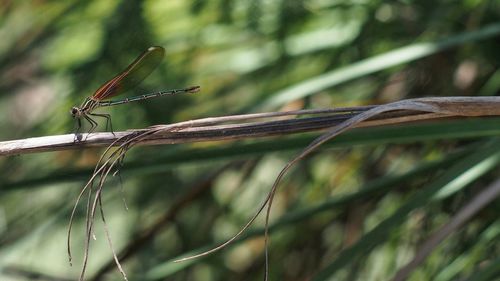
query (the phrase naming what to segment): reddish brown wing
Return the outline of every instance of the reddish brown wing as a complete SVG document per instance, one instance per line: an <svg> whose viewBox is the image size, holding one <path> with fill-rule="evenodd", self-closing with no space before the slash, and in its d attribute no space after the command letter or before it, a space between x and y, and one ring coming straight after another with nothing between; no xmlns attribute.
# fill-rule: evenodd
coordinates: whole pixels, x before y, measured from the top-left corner
<svg viewBox="0 0 500 281"><path fill-rule="evenodd" d="M104 100L121 94L135 87L143 81L161 62L165 52L163 48L158 46L154 46L149 48L137 58L121 73L101 86L94 94L91 98L98 100Z"/></svg>

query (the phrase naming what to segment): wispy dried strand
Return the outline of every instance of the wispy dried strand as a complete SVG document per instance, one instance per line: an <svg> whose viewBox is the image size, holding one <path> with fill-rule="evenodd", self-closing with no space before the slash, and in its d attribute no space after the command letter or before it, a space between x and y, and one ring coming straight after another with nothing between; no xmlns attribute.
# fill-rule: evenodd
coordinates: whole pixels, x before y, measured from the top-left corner
<svg viewBox="0 0 500 281"><path fill-rule="evenodd" d="M117 140L108 146L101 156L97 163L93 173L91 177L79 194L71 212L67 235L67 247L68 257L70 265L72 265L71 239L71 235L72 227L76 210L78 206L78 204L81 199L83 195L89 187L91 187L95 178L99 173L100 171L104 169L106 165L112 158L109 158L104 165L100 164L110 150L115 144L121 140ZM112 155L117 152L116 150Z"/></svg>
<svg viewBox="0 0 500 281"><path fill-rule="evenodd" d="M78 203L85 192L88 191L89 197L87 202L86 221L86 230L83 261L80 275L79 280L83 281L88 263L91 237L93 236L95 216L97 208L99 208L106 237L112 252L114 261L124 280L128 280L126 274L121 265L113 245L102 207L102 193L104 185L110 173L114 170L113 176L120 172L127 151L143 138L156 133L158 129L143 131L138 133L134 132L115 140L112 144L108 146L99 159L97 164L91 177L81 191L73 208L68 229L68 238L67 243L69 260L72 261L71 246L71 234L72 224ZM93 192L94 180L99 176L99 182L94 194ZM110 149L117 143L120 143L118 149L109 154ZM190 126L186 124L183 126L176 126L171 128L172 131L182 127ZM93 200L91 199L93 194Z"/></svg>

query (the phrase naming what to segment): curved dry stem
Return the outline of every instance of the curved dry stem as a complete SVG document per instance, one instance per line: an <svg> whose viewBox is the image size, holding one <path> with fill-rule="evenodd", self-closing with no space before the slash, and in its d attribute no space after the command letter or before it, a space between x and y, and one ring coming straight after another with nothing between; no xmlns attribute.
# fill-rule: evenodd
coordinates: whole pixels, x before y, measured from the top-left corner
<svg viewBox="0 0 500 281"><path fill-rule="evenodd" d="M98 201L99 203L99 207L103 224L104 229L107 240L111 250L113 254L113 258L115 261L116 266L118 267L119 271L124 279L124 280L128 281L126 274L122 267L120 263L113 245L110 233L105 217L101 199L100 197Z"/></svg>
<svg viewBox="0 0 500 281"><path fill-rule="evenodd" d="M70 266L72 266L72 260L71 241L71 235L74 218L74 217L78 203L81 199L81 198L87 189L88 188L87 184L81 191L77 198L76 202L73 207L70 217L68 228L67 237L67 248L68 258Z"/></svg>
<svg viewBox="0 0 500 281"><path fill-rule="evenodd" d="M88 188L89 194L89 198L87 203L86 220L86 237L82 269L80 275L80 280L83 280L86 269L90 244L90 238L92 235L93 227L93 223L95 215L95 201L100 200L100 196L106 177L116 164L121 158L120 149L115 150L108 157L104 163L101 163L112 147L114 145L123 139L118 139L103 152L91 177L80 193L74 206L71 214L67 237L67 245L70 264L72 259L71 248L71 233L74 216L76 209L81 198ZM95 195L94 203L91 207L92 189L95 178L100 175L99 187L98 188ZM119 158L114 156L119 155ZM113 162L108 165L111 161Z"/></svg>
<svg viewBox="0 0 500 281"><path fill-rule="evenodd" d="M94 202L90 211L88 212L87 225L86 233L85 248L83 260L82 269L80 274L79 281L83 281L88 261L90 245L90 240L92 235L93 227L93 220L95 212L95 208L93 207L95 206L97 201L100 196L102 189L98 188L96 191L94 198Z"/></svg>
<svg viewBox="0 0 500 281"><path fill-rule="evenodd" d="M269 218L272 205L272 201L282 178L291 167L299 161L311 153L320 146L343 132L353 127L357 124L374 116L389 111L406 109L430 112L440 113L440 109L435 106L413 100L406 100L384 105L378 106L361 113L339 124L311 142L301 153L288 162L280 172L277 177L264 201L260 206L258 210L247 223L243 226L239 232L218 246L204 252L174 261L175 262L190 260L208 255L222 249L230 244L241 235L244 231L248 229L265 207L267 205L265 228L265 260L266 258L265 280L268 280L269 259L268 255L269 225Z"/></svg>
<svg viewBox="0 0 500 281"><path fill-rule="evenodd" d="M93 185L93 182L97 176L100 171L106 167L102 166L98 171L93 174L87 183L82 189L73 207L70 218L67 235L67 247L70 265L72 264L71 242L71 235L75 212L79 202L81 199L83 195L87 190L87 189L91 190ZM89 192L89 196L91 196L91 192Z"/></svg>
<svg viewBox="0 0 500 281"><path fill-rule="evenodd" d="M104 164L98 168L100 163L101 163L105 156L114 145L119 141L119 139L114 142L105 150L101 156L91 177L85 186L84 186L79 194L71 212L67 235L67 249L70 266L72 266L72 262L71 241L71 235L74 218L78 204L82 197L85 192L89 186L92 186L94 180L98 174L105 166L109 161L109 160ZM115 150L110 157L116 152Z"/></svg>
<svg viewBox="0 0 500 281"><path fill-rule="evenodd" d="M83 277L84 277L88 260L90 245L90 241L92 234L94 225L96 209L97 209L98 203L101 199L102 190L106 179L108 175L119 160L121 158L116 157L114 161L108 166L102 166L108 169L104 169L101 174L99 184L95 194L93 202L88 213L87 223L86 240L84 258L82 269L80 276L80 281L83 281ZM126 277L124 271L122 274ZM114 257L117 260L116 254ZM110 157L107 162L111 159ZM118 266L121 268L121 265Z"/></svg>
<svg viewBox="0 0 500 281"><path fill-rule="evenodd" d="M89 198L87 203L86 222L86 235L82 268L80 275L79 280L83 280L85 274L89 256L90 242L93 233L96 209L99 207L108 243L112 251L115 262L124 279L127 280L126 274L123 269L120 263L113 246L111 237L107 225L102 207L102 202L101 197L104 184L110 172L117 166L116 170L112 173L114 177L120 170L127 152L136 142L149 135L157 132L157 130L149 130L138 134L132 137L129 135L119 138L109 145L103 153L98 161L91 177L80 193L73 208L68 229L68 237L67 241L69 260L72 261L71 246L71 235L72 225L77 206L84 193L89 190ZM99 183L92 200L94 180L99 176ZM114 151L108 155L111 148L119 142L123 143Z"/></svg>
<svg viewBox="0 0 500 281"><path fill-rule="evenodd" d="M206 256L215 252L222 249L230 244L235 240L251 226L251 225L262 211L267 204L270 198L271 194L268 194L268 196L263 203L262 203L260 208L256 213L240 230L240 231L225 242L211 249L201 253L172 261L175 262L181 262L198 258L205 256Z"/></svg>

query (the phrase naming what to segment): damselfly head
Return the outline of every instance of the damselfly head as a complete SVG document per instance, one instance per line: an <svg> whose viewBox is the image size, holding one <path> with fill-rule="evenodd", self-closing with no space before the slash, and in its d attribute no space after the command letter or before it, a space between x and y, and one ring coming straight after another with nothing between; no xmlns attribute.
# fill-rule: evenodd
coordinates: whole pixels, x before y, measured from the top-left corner
<svg viewBox="0 0 500 281"><path fill-rule="evenodd" d="M81 109L77 107L72 107L71 111L70 109L70 114L71 114L73 118L80 118L81 116Z"/></svg>

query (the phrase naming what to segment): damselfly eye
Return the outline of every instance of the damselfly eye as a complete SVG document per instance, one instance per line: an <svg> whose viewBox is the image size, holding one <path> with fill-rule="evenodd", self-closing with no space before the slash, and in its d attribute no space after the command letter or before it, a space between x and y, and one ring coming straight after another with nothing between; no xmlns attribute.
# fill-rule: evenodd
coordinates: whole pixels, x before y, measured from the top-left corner
<svg viewBox="0 0 500 281"><path fill-rule="evenodd" d="M77 107L72 107L71 111L70 112L73 117L75 117L79 111Z"/></svg>

